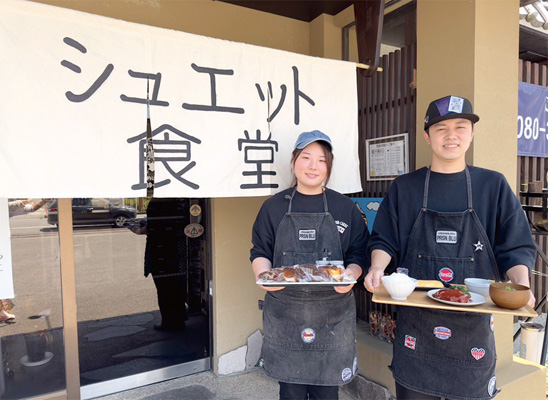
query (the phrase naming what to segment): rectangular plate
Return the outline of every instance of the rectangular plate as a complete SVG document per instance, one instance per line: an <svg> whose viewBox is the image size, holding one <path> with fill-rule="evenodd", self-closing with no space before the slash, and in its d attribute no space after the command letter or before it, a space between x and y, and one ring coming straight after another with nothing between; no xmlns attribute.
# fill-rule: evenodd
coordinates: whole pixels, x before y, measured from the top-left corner
<svg viewBox="0 0 548 400"><path fill-rule="evenodd" d="M389 294L382 284L375 290L371 301L378 303L406 306L419 307L435 309L442 309L446 310L472 312L495 314L503 314L527 317L535 317L539 315L528 305L516 310L504 309L494 304L489 297L486 297L486 303L470 307L455 306L438 302L429 298L425 291L419 291L415 290L405 301L393 300Z"/></svg>
<svg viewBox="0 0 548 400"><path fill-rule="evenodd" d="M418 287L418 286L414 289L417 291L428 291L434 289L442 289L445 287L438 287L440 286L433 287L435 286L425 287Z"/></svg>

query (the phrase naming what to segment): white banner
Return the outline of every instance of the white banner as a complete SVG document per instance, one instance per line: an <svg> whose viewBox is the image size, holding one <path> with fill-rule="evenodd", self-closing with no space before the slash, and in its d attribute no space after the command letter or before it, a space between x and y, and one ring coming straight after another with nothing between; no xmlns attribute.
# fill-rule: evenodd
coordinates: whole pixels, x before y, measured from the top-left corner
<svg viewBox="0 0 548 400"><path fill-rule="evenodd" d="M9 219L8 202L6 198L0 198L0 299L10 299L14 298L14 290L12 268L11 244L10 235L10 228Z"/></svg>
<svg viewBox="0 0 548 400"><path fill-rule="evenodd" d="M155 197L232 197L269 195L290 186L290 155L299 132L319 129L333 139L335 159L330 187L344 193L361 192L359 174L356 79L356 68L354 63L312 57L142 25L26 1L2 0L0 4L1 93L0 100L0 168L1 174L0 197L137 197L146 195L146 168L145 157L147 84L150 92L150 110L155 158Z"/></svg>

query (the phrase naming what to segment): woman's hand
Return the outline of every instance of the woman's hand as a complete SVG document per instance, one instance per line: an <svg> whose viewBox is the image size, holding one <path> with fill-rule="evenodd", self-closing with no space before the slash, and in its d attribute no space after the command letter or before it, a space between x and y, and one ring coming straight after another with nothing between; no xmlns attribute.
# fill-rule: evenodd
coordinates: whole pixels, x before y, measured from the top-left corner
<svg viewBox="0 0 548 400"><path fill-rule="evenodd" d="M272 269L272 262L266 258L262 257L258 257L253 260L252 264L252 268L255 276L255 281L257 281L259 275L263 272L268 271ZM278 291L286 288L284 286L271 286L257 285L261 288L267 291Z"/></svg>
<svg viewBox="0 0 548 400"><path fill-rule="evenodd" d="M266 291L277 291L285 289L285 286L270 286L258 285L258 286Z"/></svg>
<svg viewBox="0 0 548 400"><path fill-rule="evenodd" d="M349 264L346 268L344 274L350 278L354 280L356 280L360 277L362 273L362 269L359 265L355 264ZM334 290L337 292L342 294L347 293L351 291L354 285L355 284L348 284L350 285L340 286L338 285L334 286Z"/></svg>

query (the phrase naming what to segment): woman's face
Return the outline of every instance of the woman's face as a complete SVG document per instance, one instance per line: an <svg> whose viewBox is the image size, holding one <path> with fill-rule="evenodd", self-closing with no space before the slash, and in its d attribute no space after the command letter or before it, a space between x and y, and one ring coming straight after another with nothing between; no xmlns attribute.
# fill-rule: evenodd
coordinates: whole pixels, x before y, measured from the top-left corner
<svg viewBox="0 0 548 400"><path fill-rule="evenodd" d="M321 145L317 142L314 142L306 146L292 163L292 167L294 171L297 182L297 189L300 193L307 194L317 194L322 193L322 184L326 178L328 170L325 152Z"/></svg>

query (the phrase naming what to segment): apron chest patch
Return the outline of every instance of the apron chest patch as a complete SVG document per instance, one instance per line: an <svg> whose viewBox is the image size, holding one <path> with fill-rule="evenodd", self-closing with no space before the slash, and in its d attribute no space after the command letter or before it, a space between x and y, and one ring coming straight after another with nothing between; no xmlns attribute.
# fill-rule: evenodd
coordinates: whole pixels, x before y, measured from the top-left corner
<svg viewBox="0 0 548 400"><path fill-rule="evenodd" d="M471 349L471 353L473 357L477 360L479 360L485 356L485 351L483 348L479 348L475 347Z"/></svg>
<svg viewBox="0 0 548 400"><path fill-rule="evenodd" d="M439 230L441 231L436 231L436 243L453 244L457 244L457 232L455 231L443 231Z"/></svg>
<svg viewBox="0 0 548 400"><path fill-rule="evenodd" d="M442 340L446 340L450 338L452 334L451 330L448 328L439 326L434 328L433 333L435 337Z"/></svg>
<svg viewBox="0 0 548 400"><path fill-rule="evenodd" d="M489 382L488 387L488 392L489 396L493 396L495 392L496 384L496 378L494 375Z"/></svg>
<svg viewBox="0 0 548 400"><path fill-rule="evenodd" d="M316 338L316 334L314 330L310 328L305 328L301 333L301 338L304 343L312 343L315 339Z"/></svg>
<svg viewBox="0 0 548 400"><path fill-rule="evenodd" d="M489 382L489 384L487 387L487 391L492 398L495 393L495 389L497 386L497 378L493 376Z"/></svg>
<svg viewBox="0 0 548 400"><path fill-rule="evenodd" d="M346 383L347 382L352 378L352 372L350 368L345 368L342 372L341 378L342 376L342 381Z"/></svg>
<svg viewBox="0 0 548 400"><path fill-rule="evenodd" d="M439 278L444 282L449 282L453 280L454 274L453 270L451 268L445 267L441 269L440 270L438 274Z"/></svg>
<svg viewBox="0 0 548 400"><path fill-rule="evenodd" d="M477 243L473 243L474 248L475 246L474 252L481 251L483 251L483 246L485 245L481 243L479 239Z"/></svg>
<svg viewBox="0 0 548 400"><path fill-rule="evenodd" d="M300 241L315 240L316 240L316 230L314 229L311 229L307 230L299 230L298 235Z"/></svg>
<svg viewBox="0 0 548 400"><path fill-rule="evenodd" d="M405 344L404 342L405 347L415 350L416 344L416 338L408 335L406 335L405 338Z"/></svg>

